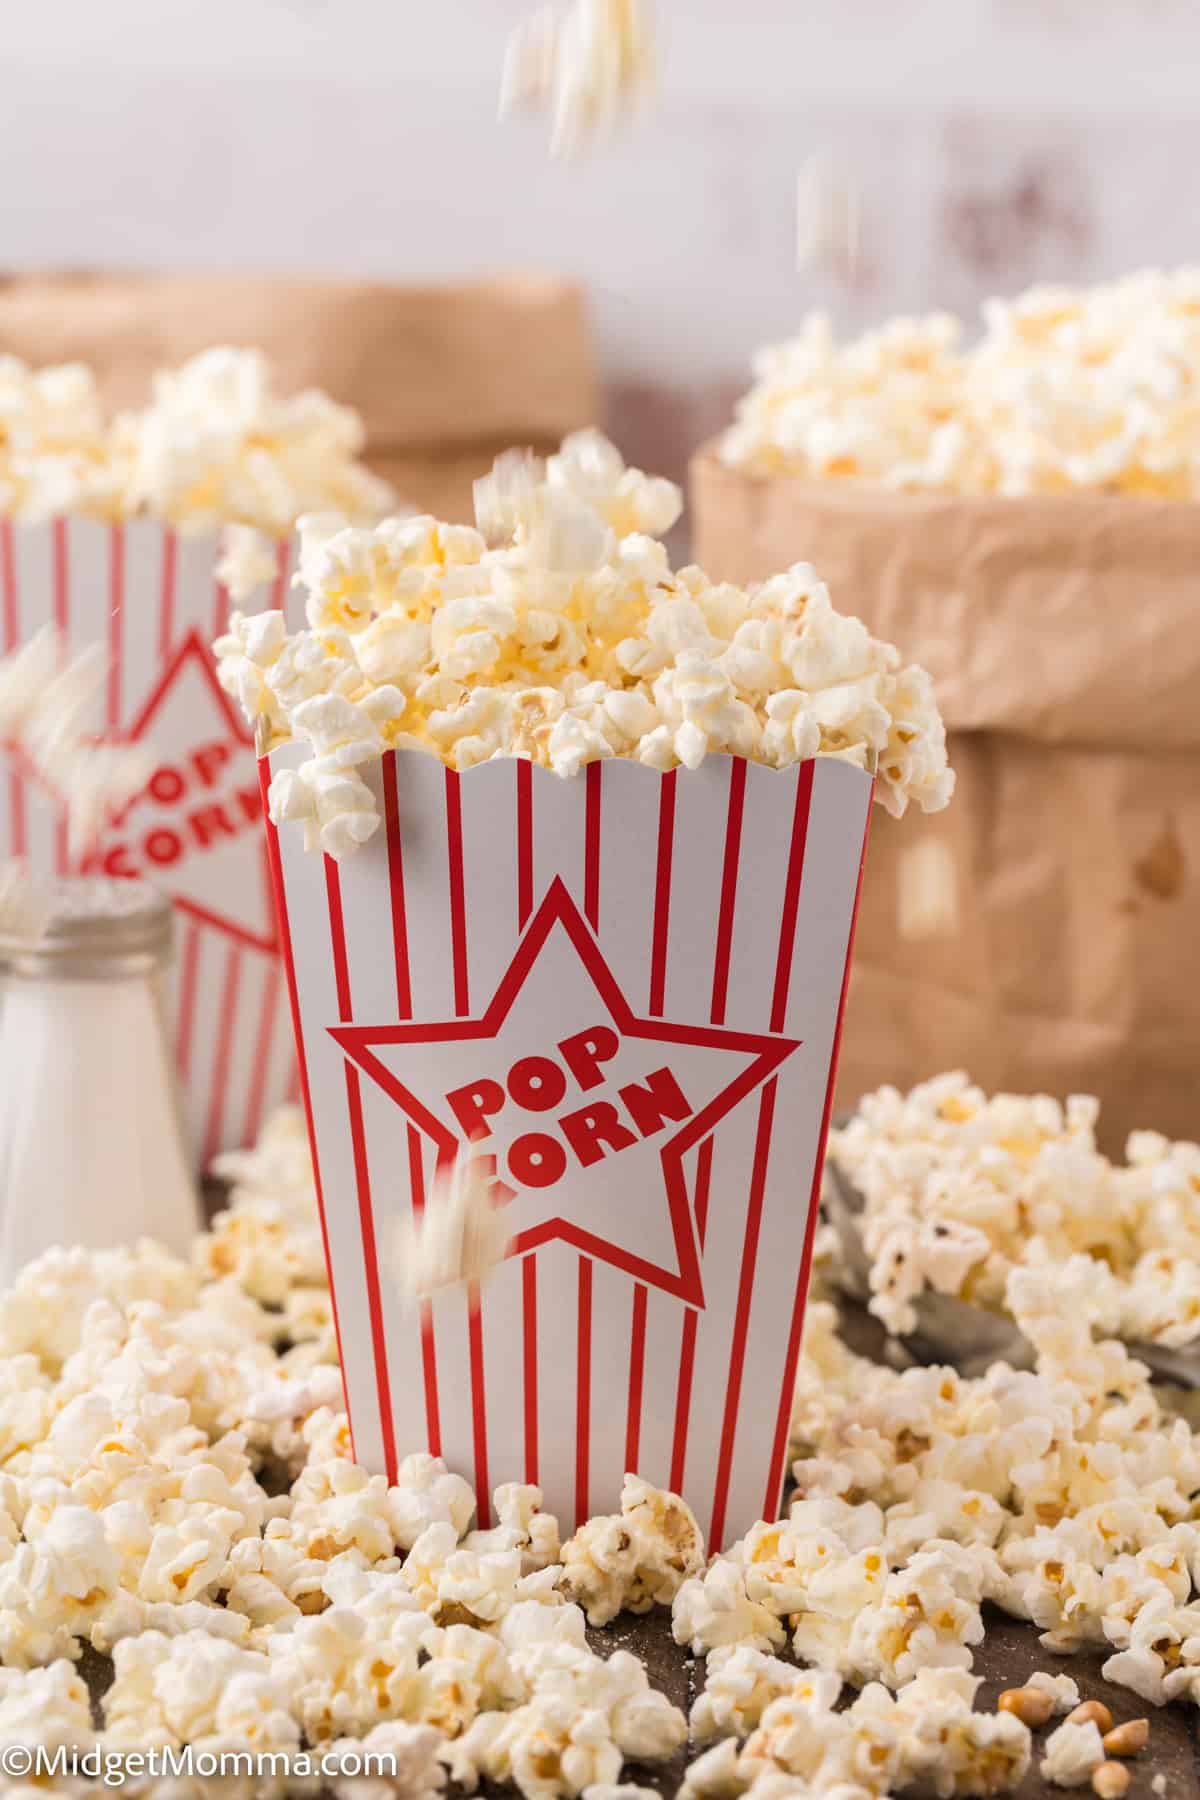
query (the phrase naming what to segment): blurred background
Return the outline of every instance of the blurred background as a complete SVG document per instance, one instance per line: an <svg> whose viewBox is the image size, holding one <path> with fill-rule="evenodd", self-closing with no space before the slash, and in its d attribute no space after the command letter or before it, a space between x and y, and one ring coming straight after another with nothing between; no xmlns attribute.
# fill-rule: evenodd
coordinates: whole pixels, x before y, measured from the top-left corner
<svg viewBox="0 0 1200 1800"><path fill-rule="evenodd" d="M1191 175L1200 147L1194 76L1200 18L1189 0L689 0L659 0L663 91L636 127L569 163L551 161L541 118L496 123L497 89L506 36L529 8L520 0L45 0L5 10L6 105L0 118L3 268L267 270L404 280L540 266L584 282L597 335L608 423L634 461L680 476L689 450L726 418L755 347L790 332L808 307L826 306L845 327L939 304L971 314L983 297L1047 278L1092 279L1187 258L1195 232ZM796 171L815 150L827 150L862 187L862 267L796 270Z"/></svg>

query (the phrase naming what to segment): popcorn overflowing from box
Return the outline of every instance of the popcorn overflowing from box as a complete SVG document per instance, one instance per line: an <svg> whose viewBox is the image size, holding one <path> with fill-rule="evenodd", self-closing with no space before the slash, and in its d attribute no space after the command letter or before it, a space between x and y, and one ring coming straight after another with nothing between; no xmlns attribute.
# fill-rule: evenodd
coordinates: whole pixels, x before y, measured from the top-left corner
<svg viewBox="0 0 1200 1800"><path fill-rule="evenodd" d="M474 1475L483 1523L491 1481L537 1480L555 1511L582 1521L631 1468L685 1493L717 1542L776 1501L871 790L893 811L944 806L953 786L928 679L834 608L813 572L802 565L750 592L671 568L655 537L678 517L678 491L628 467L599 433L584 433L546 463L510 454L479 487L478 531L421 518L305 537L300 566L309 629L289 634L281 614L236 615L217 646L221 678L257 729L271 820L269 839L359 1458L390 1471L399 1443L422 1441ZM416 1244L439 1238L423 1221L433 1187L466 1155L484 1172L511 1247L492 1278L409 1298L388 1275L387 1250L402 1219Z"/></svg>

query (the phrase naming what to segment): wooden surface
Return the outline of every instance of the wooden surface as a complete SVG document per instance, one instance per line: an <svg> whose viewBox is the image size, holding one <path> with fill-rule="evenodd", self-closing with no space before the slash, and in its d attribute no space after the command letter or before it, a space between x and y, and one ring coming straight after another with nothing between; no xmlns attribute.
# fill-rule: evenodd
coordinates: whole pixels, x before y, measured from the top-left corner
<svg viewBox="0 0 1200 1800"><path fill-rule="evenodd" d="M1143 1705L1133 1693L1106 1683L1099 1672L1105 1652L1088 1652L1061 1659L1041 1647L1036 1629L990 1608L986 1609L987 1636L974 1653L974 1671L985 1679L976 1704L982 1709L993 1708L1001 1690L1020 1684L1037 1669L1072 1675L1083 1698L1103 1699L1118 1724L1136 1716L1150 1718L1150 1740L1145 1752L1128 1763L1132 1777L1127 1800L1158 1800L1150 1783L1160 1772L1166 1779L1165 1800L1200 1800L1200 1711L1182 1704L1161 1709ZM669 1612L660 1610L641 1618L621 1617L607 1628L588 1632L593 1649L603 1656L621 1648L636 1654L645 1662L652 1682L686 1713L703 1687L703 1663L673 1644ZM683 1750L669 1764L656 1767L629 1765L623 1777L669 1797L677 1792L691 1753ZM883 1340L882 1328L862 1309L848 1305L842 1314L846 1339L862 1354L879 1355ZM1065 1790L1051 1787L1039 1775L1041 1748L1057 1720L1037 1735L1034 1762L1018 1793L1018 1800L1061 1800ZM89 1653L83 1667L95 1696L108 1684L107 1659ZM210 1213L219 1202L219 1188L207 1194ZM1090 1800L1090 1787L1079 1791Z"/></svg>

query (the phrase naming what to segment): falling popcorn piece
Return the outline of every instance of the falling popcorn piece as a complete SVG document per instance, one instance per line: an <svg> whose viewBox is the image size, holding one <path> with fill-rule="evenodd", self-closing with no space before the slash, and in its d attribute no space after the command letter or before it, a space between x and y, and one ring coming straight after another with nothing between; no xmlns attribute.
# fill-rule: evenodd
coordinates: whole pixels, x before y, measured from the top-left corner
<svg viewBox="0 0 1200 1800"><path fill-rule="evenodd" d="M613 128L654 85L653 17L647 0L576 0L571 10L561 17L543 7L516 28L508 44L501 82L500 114L502 118L519 108L536 108L550 112L552 153L573 154L593 137Z"/></svg>
<svg viewBox="0 0 1200 1800"><path fill-rule="evenodd" d="M927 838L904 848L898 863L897 906L897 931L904 941L922 940L953 932L959 925L957 870L949 846L940 840Z"/></svg>
<svg viewBox="0 0 1200 1800"><path fill-rule="evenodd" d="M820 264L829 265L846 280L853 281L859 268L861 209L859 190L852 177L823 152L810 157L800 168L797 183L797 229L796 248L797 268L801 270Z"/></svg>
<svg viewBox="0 0 1200 1800"><path fill-rule="evenodd" d="M145 744L118 745L94 741L87 722L97 714L99 698L108 675L105 653L99 645L90 645L72 657L54 629L47 626L0 664L0 739L22 751L67 809L69 850L74 857L87 851L104 825L140 791L156 767L152 750Z"/></svg>
<svg viewBox="0 0 1200 1800"><path fill-rule="evenodd" d="M493 1177L485 1172L479 1160L461 1154L447 1175L438 1177L422 1213L400 1225L394 1248L395 1273L403 1290L412 1297L425 1296L440 1288L482 1281L504 1260L512 1240L504 1214L492 1199Z"/></svg>

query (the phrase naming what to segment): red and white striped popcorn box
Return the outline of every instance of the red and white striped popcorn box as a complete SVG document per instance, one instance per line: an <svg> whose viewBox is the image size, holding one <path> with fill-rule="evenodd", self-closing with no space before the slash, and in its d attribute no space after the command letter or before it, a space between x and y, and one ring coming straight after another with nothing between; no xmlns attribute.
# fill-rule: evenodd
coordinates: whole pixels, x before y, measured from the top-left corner
<svg viewBox="0 0 1200 1800"><path fill-rule="evenodd" d="M216 575L219 537L178 533L150 518L114 524L74 516L37 524L0 520L0 655L9 653L51 623L74 654L97 643L107 651L107 680L91 728L110 742L148 742L158 763L147 785L83 858L85 866L119 876L143 876L171 896L179 916L171 998L179 1071L196 1156L204 1167L218 1151L254 1140L264 1113L295 1089L295 1060L260 821L260 799L252 735L219 685L210 646L229 618L229 597ZM22 857L35 876L71 871L65 806L14 748L0 746L0 859ZM265 604L297 611L289 589L290 546L279 543L277 580Z"/></svg>
<svg viewBox="0 0 1200 1800"><path fill-rule="evenodd" d="M778 1509L872 783L868 773L827 757L781 772L723 756L666 776L614 759L565 781L522 760L496 760L459 776L422 752L397 751L363 772L378 796L384 828L342 865L305 851L298 827L268 832L355 1452L364 1466L391 1474L403 1454L426 1446L473 1479L483 1525L498 1482L536 1481L565 1526L616 1506L625 1470L686 1494L716 1547ZM414 1302L392 1275L399 1220L424 1205L434 1173L468 1143L497 1179L492 1198L509 1209L509 1257L482 1287L446 1289ZM291 744L262 760L262 779L303 759Z"/></svg>

